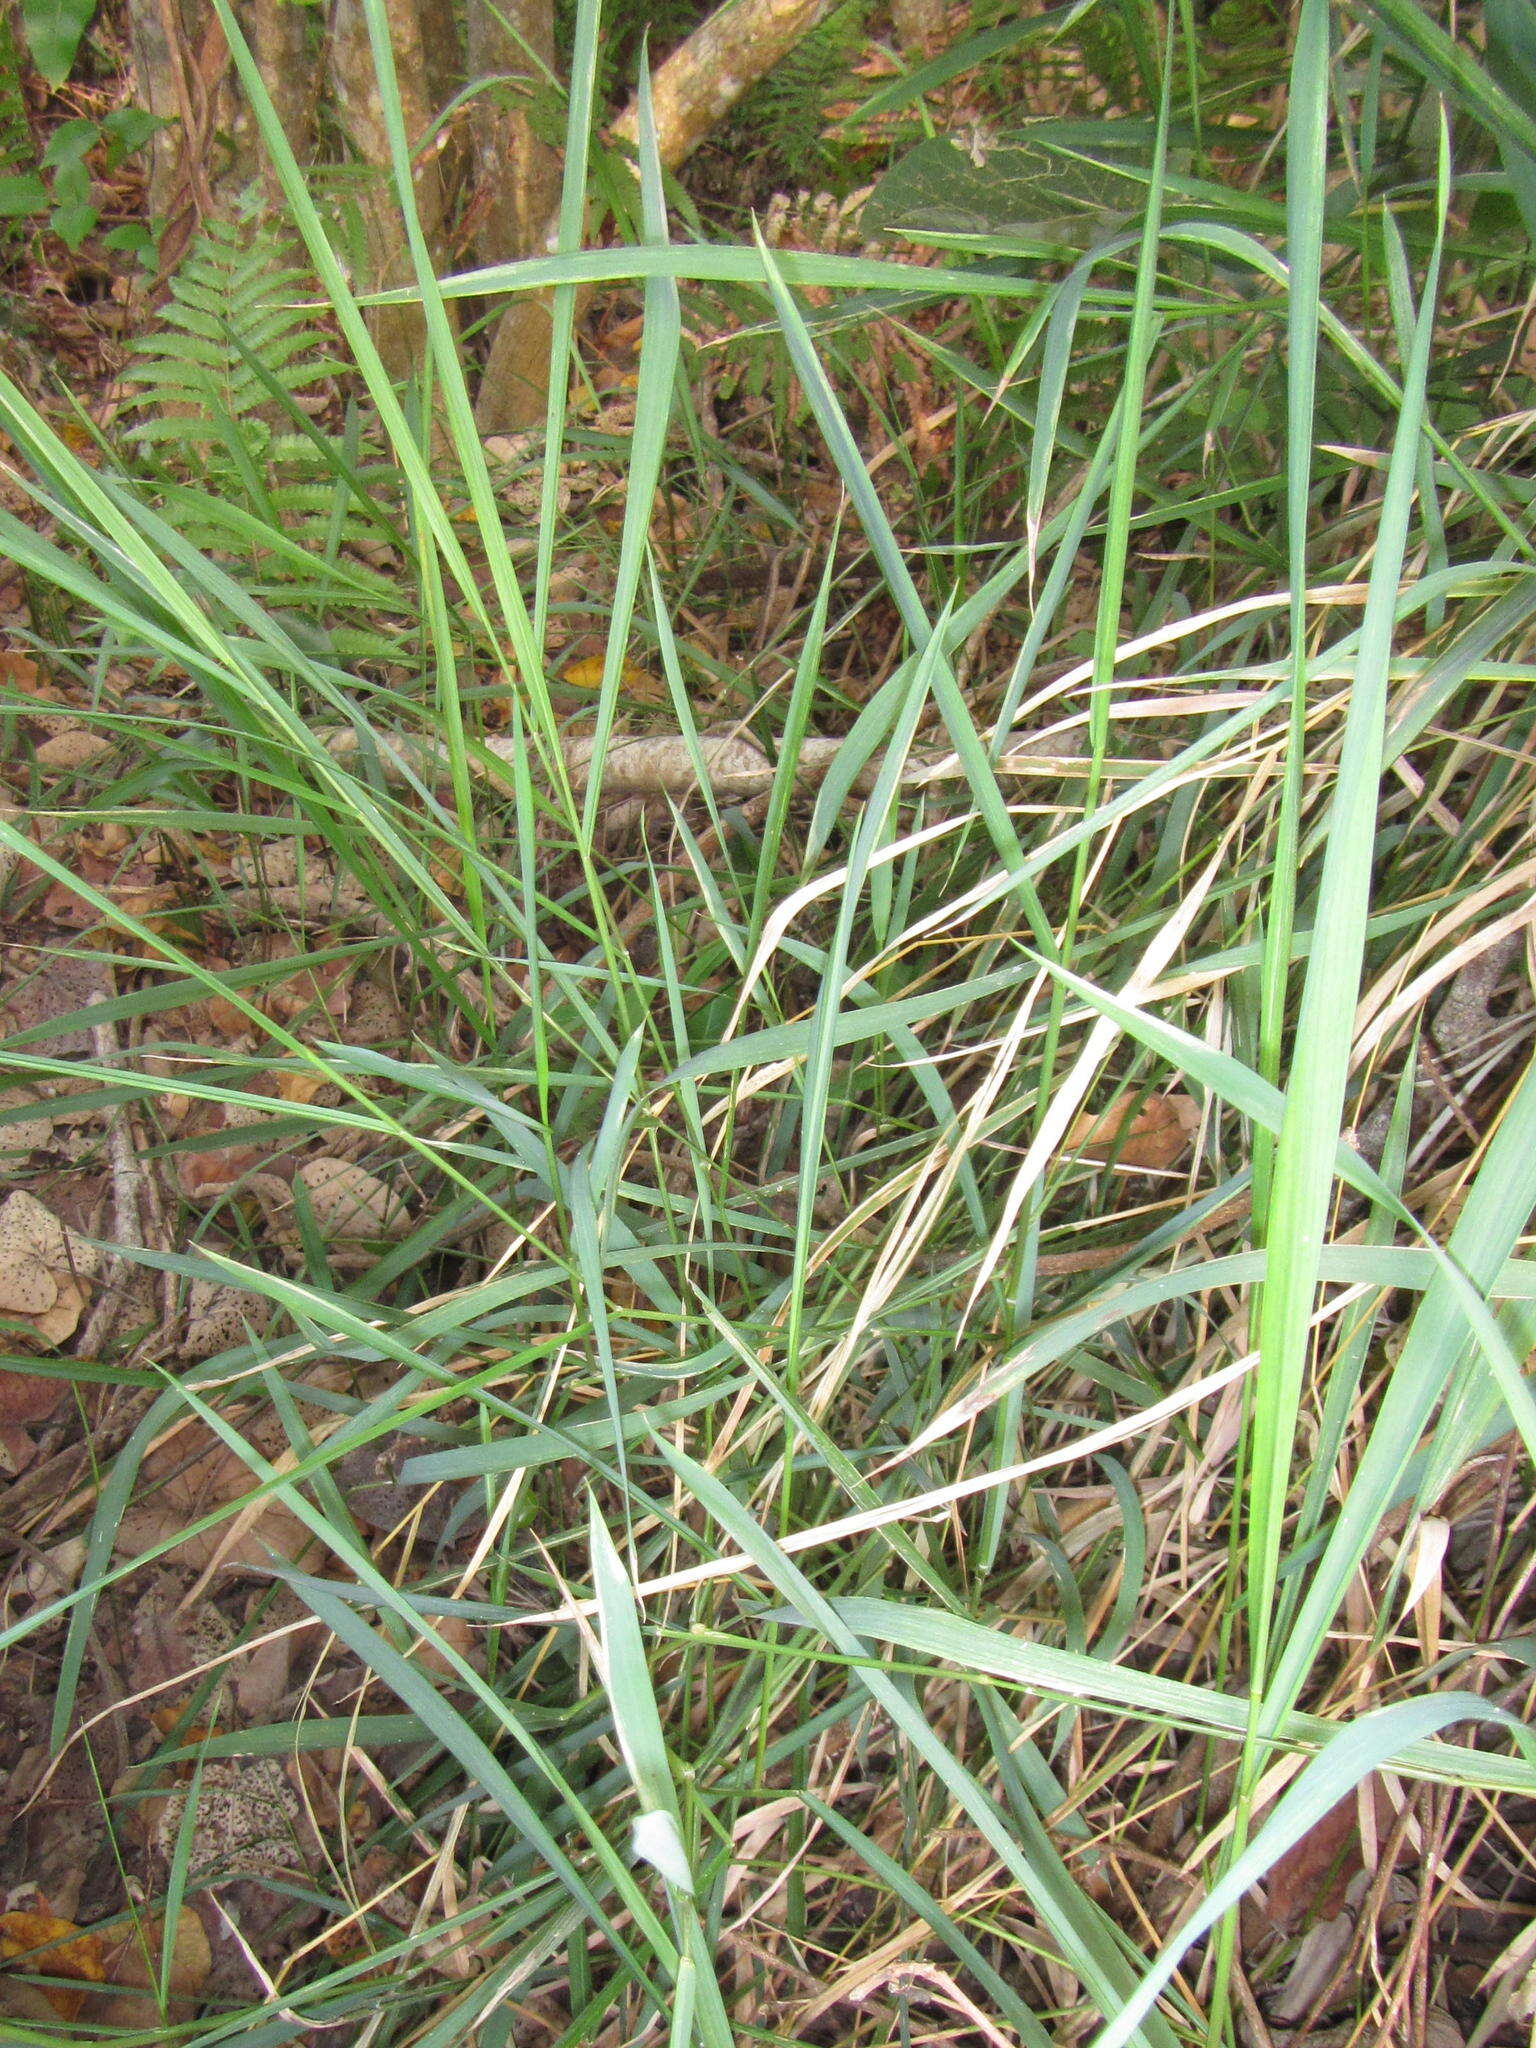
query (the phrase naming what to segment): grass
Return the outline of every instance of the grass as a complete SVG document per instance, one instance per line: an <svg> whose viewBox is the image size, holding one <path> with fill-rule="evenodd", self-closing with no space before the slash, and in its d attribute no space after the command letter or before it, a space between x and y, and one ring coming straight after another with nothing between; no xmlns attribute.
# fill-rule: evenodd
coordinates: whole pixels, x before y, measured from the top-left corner
<svg viewBox="0 0 1536 2048"><path fill-rule="evenodd" d="M1358 2040L1417 2039L1437 2009L1493 2042L1520 1968L1521 1813L1536 1788L1527 1694L1536 1116L1524 950L1531 880L1529 376L1515 364L1530 252L1488 199L1483 137L1527 149L1529 118L1416 9L1302 4L1267 160L1184 155L1204 62L1195 25L1136 19L1158 126L1137 226L1047 260L1002 227L932 240L932 264L674 241L645 116L635 245L577 253L597 16L580 15L561 249L490 282L554 287L561 349L593 283L632 285L644 316L631 414L575 412L557 379L546 436L603 480L588 506L564 506L550 461L536 513L509 523L446 308L489 282L417 276L430 353L426 404L397 394L238 39L235 56L347 363L348 424L299 437L333 543L293 560L251 520L217 560L186 542L142 448L80 450L9 383L0 410L31 512L0 514L14 560L69 610L72 643L38 650L112 752L61 778L33 769L28 820L0 818L16 931L107 966L84 1055L21 1026L0 1047L7 1078L80 1090L129 1198L158 1187L164 1226L111 1237L150 1291L101 1355L9 1361L69 1379L95 1450L63 1491L28 1491L1 1669L46 1681L55 1748L93 1759L122 1874L108 1917L142 1930L163 2017L91 2038L402 2043L1245 2041L1282 2007L1302 1928L1265 1918L1253 1888L1316 1857L1329 1811L1360 1799L1375 1971L1344 1966L1326 2016ZM172 1709L113 1777L102 1643L197 1536L243 1548L190 1595L231 1624L229 1647L140 1680ZM317 1818L284 1866L197 1833L219 1770L278 1758ZM179 1901L253 1930L193 1999L171 1983ZM296 1160L359 1167L404 1207L341 1227ZM216 1691L271 1636L292 1643L292 1678L264 1719ZM348 1461L392 1445L405 1461L394 1535L361 1514ZM192 1284L241 1288L224 1348L192 1359L181 1342ZM599 635L601 678L572 721L557 649ZM721 729L760 750L758 786L708 786ZM171 1782L190 1788L156 1862L134 1815ZM671 792L615 807L642 745L665 752ZM1387 1913L1393 1848L1408 1834L1419 1891L1405 1926ZM32 2005L13 2038L60 2043L90 2025ZM188 1445L225 1460L212 1491L174 1491ZM769 556L772 578L740 602L729 565ZM71 940L41 907L49 883L80 906ZM913 364L950 419L915 421ZM410 155L382 62L404 202ZM368 577L395 584L366 639ZM1413 99L1409 59L1448 99Z"/></svg>

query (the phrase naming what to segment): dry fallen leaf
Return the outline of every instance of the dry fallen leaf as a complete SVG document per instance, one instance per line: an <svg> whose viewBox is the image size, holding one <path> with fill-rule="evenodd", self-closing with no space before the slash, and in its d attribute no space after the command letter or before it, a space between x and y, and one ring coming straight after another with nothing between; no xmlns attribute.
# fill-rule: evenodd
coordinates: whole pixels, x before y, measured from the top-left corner
<svg viewBox="0 0 1536 2048"><path fill-rule="evenodd" d="M19 834L25 835L28 819L28 812L7 802L0 801L0 819ZM0 885L6 881L17 866L18 858L13 846L8 843L0 846Z"/></svg>
<svg viewBox="0 0 1536 2048"><path fill-rule="evenodd" d="M300 1519L278 1500L268 1498L206 1530L174 1541L190 1524L251 1495L257 1483L250 1469L236 1453L200 1425L189 1426L144 1459L135 1500L122 1517L115 1546L119 1556L138 1556L168 1541L174 1544L167 1557L200 1571L217 1559L228 1570L268 1570L273 1552L293 1560L314 1540ZM258 1445L270 1457L281 1450L276 1442Z"/></svg>
<svg viewBox="0 0 1536 2048"><path fill-rule="evenodd" d="M294 1190L272 1175L253 1175L250 1183L261 1202L272 1237L291 1252L302 1242L295 1209L297 1199L307 1200L330 1263L337 1271L362 1272L377 1261L380 1245L404 1238L410 1227L410 1215L403 1200L381 1179L356 1164L324 1155L304 1161L296 1170Z"/></svg>
<svg viewBox="0 0 1536 2048"><path fill-rule="evenodd" d="M13 1479L30 1466L37 1455L38 1446L26 1429L18 1425L0 1422L0 1480Z"/></svg>
<svg viewBox="0 0 1536 2048"><path fill-rule="evenodd" d="M41 1203L24 1191L16 1191L0 1205L0 1314L11 1318L40 1348L55 1349L74 1333L86 1303L86 1284L99 1270L102 1254L68 1229Z"/></svg>
<svg viewBox="0 0 1536 2048"><path fill-rule="evenodd" d="M1094 1161L1113 1161L1117 1167L1128 1170L1167 1170L1185 1153L1201 1118L1198 1105L1182 1092L1145 1098L1125 1091L1102 1113L1083 1112L1075 1119L1067 1135L1066 1148Z"/></svg>
<svg viewBox="0 0 1536 2048"><path fill-rule="evenodd" d="M36 659L22 650L7 648L0 651L0 690L10 690L29 697L41 697L46 694L48 686Z"/></svg>
<svg viewBox="0 0 1536 2048"><path fill-rule="evenodd" d="M257 1725L272 1720L288 1693L294 1644L291 1634L274 1633L257 1639L232 1665L232 1683L236 1708L244 1725Z"/></svg>
<svg viewBox="0 0 1536 2048"><path fill-rule="evenodd" d="M0 1157L12 1158L45 1148L51 1142L55 1120L48 1113L39 1094L33 1089L19 1087L0 1091L0 1112L7 1119L0 1123ZM27 1112L35 1109L37 1113L31 1116Z"/></svg>
<svg viewBox="0 0 1536 2048"><path fill-rule="evenodd" d="M241 1345L268 1326L273 1306L268 1298L230 1284L198 1279L189 1286L184 1323L177 1349L179 1358L198 1362Z"/></svg>
<svg viewBox="0 0 1536 2048"><path fill-rule="evenodd" d="M572 689L594 694L600 690L605 670L605 656L593 655L571 661L561 670L561 680ZM628 694L645 702L661 701L664 692L650 673L627 658L621 664L620 685Z"/></svg>
<svg viewBox="0 0 1536 2048"><path fill-rule="evenodd" d="M386 1183L364 1169L348 1161L323 1156L309 1160L299 1167L295 1178L303 1184L323 1232L330 1238L363 1241L403 1235L409 1220L404 1202Z"/></svg>
<svg viewBox="0 0 1536 2048"><path fill-rule="evenodd" d="M302 1872L315 1840L301 1799L277 1757L253 1757L209 1760L195 1781L196 1807L185 1842L186 1804L192 1788L149 1796L140 1806L139 1817L153 1852L166 1866L184 1852L190 1874L242 1876Z"/></svg>
<svg viewBox="0 0 1536 2048"><path fill-rule="evenodd" d="M475 1663L479 1647L473 1630L462 1615L422 1618L420 1637L410 1647L409 1656L428 1671L452 1679L458 1678L457 1667L444 1652L442 1645L465 1661Z"/></svg>
<svg viewBox="0 0 1536 2048"><path fill-rule="evenodd" d="M1361 1801L1368 1791L1374 1799L1378 1831L1385 1835L1394 1817L1391 1802L1375 1774L1365 1784L1337 1804L1275 1861L1265 1882L1266 1917L1280 1932L1292 1932L1305 1925L1330 1919L1343 1911L1349 1882L1364 1867L1360 1828Z"/></svg>
<svg viewBox="0 0 1536 2048"><path fill-rule="evenodd" d="M219 1662L235 1646L235 1629L219 1608L206 1600L184 1605L182 1574L151 1569L148 1583L132 1604L129 1638L131 1646L125 1674L132 1691L154 1698L151 1718L162 1735L175 1726L195 1693L210 1688L200 1707L200 1718L227 1726L230 1700L228 1667Z"/></svg>
<svg viewBox="0 0 1536 2048"><path fill-rule="evenodd" d="M71 729L56 733L35 748L35 757L38 765L54 773L82 768L112 749L115 743L110 735L77 726Z"/></svg>
<svg viewBox="0 0 1536 2048"><path fill-rule="evenodd" d="M162 1958L165 1953L165 1921L154 1916L127 1930L106 1956L107 1982L116 1989L105 2001L91 2000L93 2024L101 2029L121 2029L165 2037L166 2028L180 2028L193 2018L195 2004L212 1967L211 1945L195 1910L185 1905L177 1916L167 1966L162 1979ZM156 1987L165 1994L163 2010Z"/></svg>
<svg viewBox="0 0 1536 2048"><path fill-rule="evenodd" d="M277 1099L285 1103L303 1106L311 1105L330 1085L324 1075L307 1070L283 1070L276 1077Z"/></svg>
<svg viewBox="0 0 1536 2048"><path fill-rule="evenodd" d="M0 1368L0 1429L8 1430L43 1421L55 1411L68 1386L68 1380L55 1375L26 1373L7 1368Z"/></svg>
<svg viewBox="0 0 1536 2048"><path fill-rule="evenodd" d="M38 1978L72 1980L71 1984L50 1982L28 1987L40 1993L47 2007L68 2023L78 2018L87 1995L83 1987L105 1981L100 1936L83 1931L70 1922L40 1910L12 1912L0 1915L0 1961L24 1974Z"/></svg>
<svg viewBox="0 0 1536 2048"><path fill-rule="evenodd" d="M93 1050L90 1031L71 1022L76 1013L107 998L111 992L111 968L96 958L64 952L15 952L7 957L15 972L0 996L0 1030L9 1036L57 1021L63 1028L31 1040L30 1049L45 1058L66 1058Z"/></svg>

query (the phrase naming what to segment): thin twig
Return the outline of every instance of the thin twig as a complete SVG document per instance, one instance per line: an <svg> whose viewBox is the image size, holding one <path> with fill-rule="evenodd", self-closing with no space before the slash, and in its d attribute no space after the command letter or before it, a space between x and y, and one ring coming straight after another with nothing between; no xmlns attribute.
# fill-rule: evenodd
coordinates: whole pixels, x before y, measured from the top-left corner
<svg viewBox="0 0 1536 2048"><path fill-rule="evenodd" d="M117 1103L107 1110L105 1144L110 1175L114 1240L102 1278L100 1292L86 1324L79 1349L83 1357L97 1356L119 1320L123 1308L121 1288L130 1264L121 1254L123 1250L144 1250L139 1197L145 1176L137 1152L126 1103ZM91 1026L93 1057L105 1069L119 1064L122 1056L114 1024L99 1021Z"/></svg>

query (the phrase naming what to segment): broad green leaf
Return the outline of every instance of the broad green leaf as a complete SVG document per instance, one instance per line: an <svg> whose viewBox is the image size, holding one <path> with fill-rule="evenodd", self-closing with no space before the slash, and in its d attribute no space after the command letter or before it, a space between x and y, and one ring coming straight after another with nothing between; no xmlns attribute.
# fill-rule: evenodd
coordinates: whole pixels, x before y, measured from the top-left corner
<svg viewBox="0 0 1536 2048"><path fill-rule="evenodd" d="M1493 79L1526 115L1536 121L1536 0L1485 0L1484 13L1488 70ZM1500 156L1531 241L1536 244L1536 155L1510 138L1500 137Z"/></svg>
<svg viewBox="0 0 1536 2048"><path fill-rule="evenodd" d="M880 181L861 214L861 230L867 237L883 232L936 232L1037 241L1046 246L1078 248L1122 229L1143 200L1152 141L1140 123L1135 141L1116 146L1114 123L1103 123L1091 137L1086 124L1043 123L1027 131L967 139L939 135L917 146Z"/></svg>
<svg viewBox="0 0 1536 2048"><path fill-rule="evenodd" d="M96 11L96 0L22 0L21 12L23 33L34 62L47 83L55 89L66 81L74 64L81 40Z"/></svg>
<svg viewBox="0 0 1536 2048"><path fill-rule="evenodd" d="M50 203L50 194L43 180L34 173L0 176L0 218L24 218L47 213Z"/></svg>

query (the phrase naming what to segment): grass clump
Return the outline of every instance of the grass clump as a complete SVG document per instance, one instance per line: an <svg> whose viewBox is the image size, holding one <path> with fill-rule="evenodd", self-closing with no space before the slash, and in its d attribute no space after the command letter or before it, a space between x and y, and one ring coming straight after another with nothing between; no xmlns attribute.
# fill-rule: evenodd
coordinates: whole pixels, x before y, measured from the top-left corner
<svg viewBox="0 0 1536 2048"><path fill-rule="evenodd" d="M873 2040L935 2027L978 2042L1246 2040L1324 2020L1365 2041L1444 2016L1497 2040L1530 1884L1511 1821L1536 1787L1524 1710L1535 1092L1531 1076L1529 385L1505 296L1528 252L1473 244L1448 126L1397 185L1377 145L1411 130L1423 73L1513 148L1521 130L1471 59L1383 13L1338 20L1307 0L1264 152L1193 154L1195 30L1136 16L1139 196L1100 239L908 221L921 261L670 239L654 151L641 147L641 251L600 259L638 294L573 414L559 390L529 495L476 438L441 281L419 271L432 359L402 401L237 46L335 344L337 413L297 431L328 537L309 580L245 419L288 437L281 376L226 422L250 463L237 546L211 539L176 462L87 461L10 385L0 407L32 513L2 515L16 561L69 602L76 639L13 668L9 910L33 952L4 988L17 1180L54 1211L91 1174L99 1208L63 1221L112 1254L81 1305L116 1304L63 1356L18 1295L12 1378L68 1380L81 1429L13 1484L16 1588L0 1678L52 1703L36 1740L90 1773L110 1870L58 1918L140 1941L159 2019L97 2005L101 2030L279 2041L329 2027L370 2043ZM1375 1932L1376 1975L1345 1942L1325 1979L1297 1961L1338 1880ZM505 284L556 283L559 335L595 265L568 250ZM32 1928L19 1950L34 1992L54 1944ZM1394 1859L1414 1841L1412 1910L1394 1909ZM32 2006L29 2038L69 2039L72 2020Z"/></svg>

